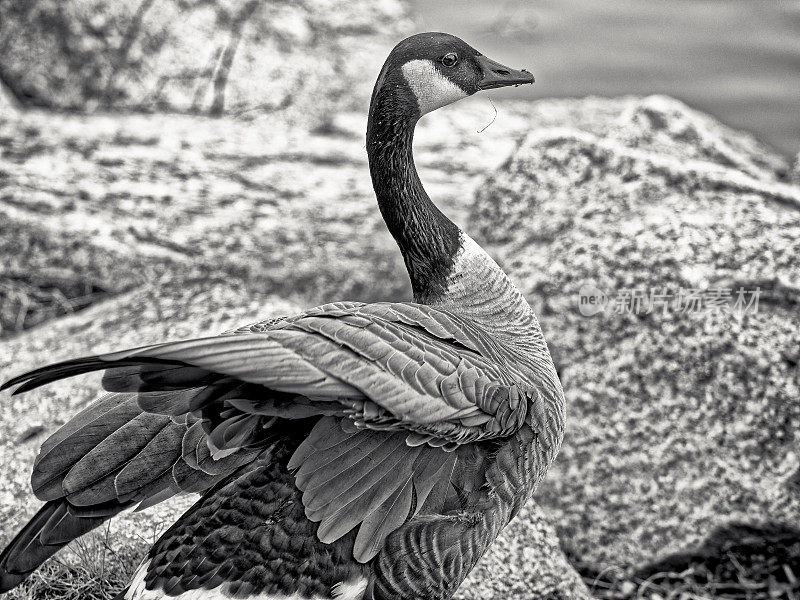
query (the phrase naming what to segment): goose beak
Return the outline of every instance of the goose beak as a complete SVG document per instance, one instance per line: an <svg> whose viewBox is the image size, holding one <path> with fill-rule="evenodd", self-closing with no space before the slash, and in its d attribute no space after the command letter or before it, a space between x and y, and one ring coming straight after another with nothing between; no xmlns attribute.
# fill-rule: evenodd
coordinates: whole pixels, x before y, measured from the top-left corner
<svg viewBox="0 0 800 600"><path fill-rule="evenodd" d="M485 90L514 85L531 84L535 81L534 76L526 70L517 70L511 69L484 56L480 55L477 60L483 71L483 76L478 85L478 90Z"/></svg>

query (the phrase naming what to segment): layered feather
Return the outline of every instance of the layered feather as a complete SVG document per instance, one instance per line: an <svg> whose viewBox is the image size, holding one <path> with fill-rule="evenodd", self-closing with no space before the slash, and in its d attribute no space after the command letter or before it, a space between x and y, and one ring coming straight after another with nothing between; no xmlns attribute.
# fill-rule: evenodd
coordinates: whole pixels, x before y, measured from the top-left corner
<svg viewBox="0 0 800 600"><path fill-rule="evenodd" d="M2 386L24 391L66 376L104 369L103 387L114 392L88 407L46 441L34 466L33 487L39 498L82 510L110 505L147 507L178 492L205 492L254 459L295 420L319 419L288 463L295 473L307 518L319 524L317 536L328 544L357 529L352 556L363 563L377 555L388 535L419 513L439 511L447 497L450 478L460 458L453 451L463 444L510 436L522 426L534 391L522 383L518 373L493 359L498 349L475 329L454 315L417 304L338 304L316 308L300 315L251 326L223 336L168 343L68 361L19 376ZM79 526L45 529L77 533L109 516L100 513Z"/></svg>
<svg viewBox="0 0 800 600"><path fill-rule="evenodd" d="M296 470L296 485L302 492L306 515L311 520L320 523L317 535L322 542L332 542L359 526L353 553L358 562L366 562L376 555L388 534L425 507L427 511L441 507L425 506L429 495L437 481L447 486L456 460L456 456L431 447L411 447L405 444L405 434L397 433L388 435L369 431L359 431L339 419L327 417L318 421L311 433L292 456L288 466Z"/></svg>
<svg viewBox="0 0 800 600"><path fill-rule="evenodd" d="M522 385L520 375L477 352L476 333L465 334L456 317L421 305L392 304L314 309L302 315L273 323L273 329L247 335L231 335L168 343L65 362L51 368L60 377L104 368L110 369L103 382L105 387L120 391L138 392L179 391L211 384L223 376L281 392L327 402L338 401L354 410L351 417L365 427L386 428L386 423L393 419L396 426L429 435L426 439L463 443L512 434L524 421L527 403L519 401L532 391ZM52 380L51 371L40 369L16 378L6 384L28 389ZM170 414L183 407L184 398L166 400L162 411ZM149 397L146 405L149 410L160 410Z"/></svg>

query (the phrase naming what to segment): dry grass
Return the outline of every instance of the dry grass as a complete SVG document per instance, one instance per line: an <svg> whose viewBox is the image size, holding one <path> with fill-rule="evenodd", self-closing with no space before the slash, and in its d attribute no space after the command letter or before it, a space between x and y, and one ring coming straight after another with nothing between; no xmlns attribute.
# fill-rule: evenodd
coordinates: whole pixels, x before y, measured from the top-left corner
<svg viewBox="0 0 800 600"><path fill-rule="evenodd" d="M141 547L128 546L121 548L114 548L112 529L108 524L101 532L90 534L73 542L67 551L63 551L36 571L18 587L8 593L8 600L106 600L115 596L127 583L138 565L145 548L155 540L142 540Z"/></svg>
<svg viewBox="0 0 800 600"><path fill-rule="evenodd" d="M12 335L57 317L69 314L88 307L95 302L108 296L108 292L88 281L63 276L46 278L29 274L14 275L5 273L0 280L0 337Z"/></svg>

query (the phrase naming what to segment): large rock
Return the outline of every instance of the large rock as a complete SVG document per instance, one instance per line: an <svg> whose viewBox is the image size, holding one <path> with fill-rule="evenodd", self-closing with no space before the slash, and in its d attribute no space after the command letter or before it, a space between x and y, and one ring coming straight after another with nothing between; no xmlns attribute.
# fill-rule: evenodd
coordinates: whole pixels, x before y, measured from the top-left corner
<svg viewBox="0 0 800 600"><path fill-rule="evenodd" d="M0 115L0 284L0 335L18 331L100 300L165 278L240 281L255 290L302 297L310 305L338 298L372 300L409 297L410 288L398 250L382 222L374 200L364 146L365 116L351 113L338 116L329 128L313 133L264 119L248 124L233 118L205 118L182 115L53 115L39 110ZM475 185L508 156L524 133L524 118L509 109L486 134L474 133L492 117L488 102L472 102L422 120L417 133L417 159L430 194L459 222L464 223Z"/></svg>
<svg viewBox="0 0 800 600"><path fill-rule="evenodd" d="M11 118L0 117L0 138L4 145L0 162L0 253L6 258L0 266L0 323L12 330L26 328L72 308L167 278L240 281L255 289L303 296L312 303L335 297L371 298L404 292L406 283L397 277L388 291L374 286L374 279L402 266L388 234L355 236L353 231L383 232L371 193L361 137L348 132L335 136L308 136L278 123L243 123L231 118L210 119L176 115L56 116L32 110ZM57 290L61 295L50 300L47 290ZM298 151L304 143L312 144L313 150Z"/></svg>
<svg viewBox="0 0 800 600"><path fill-rule="evenodd" d="M4 2L0 22L0 79L23 104L73 110L89 110L100 108L185 111L218 114L247 112L247 116L281 111L305 122L323 118L328 111L363 104L370 90L368 73L376 73L389 47L409 27L401 1L316 0L267 2L260 0L144 0L129 3L100 0L9 0Z"/></svg>
<svg viewBox="0 0 800 600"><path fill-rule="evenodd" d="M342 299L408 299L410 290L399 253L380 218L366 165L363 115L344 114L313 134L264 121L247 124L228 118L214 119L171 115L75 116L30 111L0 118L0 253L6 260L0 267L0 313L12 336L0 342L0 381L29 367L97 351L217 332L243 323L327 301ZM500 116L488 132L475 133L493 117L488 101L465 102L422 120L416 138L416 160L429 193L448 214L465 227L474 189L510 155L527 130L526 104L498 105ZM544 512L533 501L523 510L461 588L459 599L584 599L589 596L583 583L567 562ZM92 399L98 377L88 375L4 400L0 428L0 547L37 508L27 481L35 452L47 434ZM180 501L115 520L108 540L99 539L113 548L120 583L152 541L187 505ZM89 308L55 320L58 315L81 289L90 290ZM34 580L19 598L57 596L46 577ZM80 565L80 555L65 558L66 565ZM11 331L19 320L21 327L39 326L21 332Z"/></svg>
<svg viewBox="0 0 800 600"><path fill-rule="evenodd" d="M797 435L800 430L800 329L797 324L800 296L800 188L781 182L788 165L743 134L737 133L669 98L654 98L539 102L528 111L533 130L512 158L477 194L472 225L533 302L560 372L569 407L565 445L537 498L554 519L562 542L579 558L602 565L631 566L700 541L706 533L730 520L747 523L800 522L800 458ZM698 290L709 303L703 310L691 305L684 312L657 299L652 310L622 311L626 291L654 289L659 293ZM761 291L757 310L710 309L714 289ZM605 309L590 317L579 311L579 294L608 298Z"/></svg>

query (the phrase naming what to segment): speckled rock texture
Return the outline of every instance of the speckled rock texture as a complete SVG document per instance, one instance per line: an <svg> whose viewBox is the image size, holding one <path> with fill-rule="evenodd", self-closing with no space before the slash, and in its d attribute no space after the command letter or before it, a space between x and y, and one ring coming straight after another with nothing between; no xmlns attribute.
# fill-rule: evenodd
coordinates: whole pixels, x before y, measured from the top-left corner
<svg viewBox="0 0 800 600"><path fill-rule="evenodd" d="M57 115L34 111L0 114L0 220L0 310L8 337L0 340L0 379L48 362L99 351L218 332L248 322L332 300L408 299L411 289L398 251L380 218L371 187L364 148L364 114L341 114L313 131L266 122L243 123L235 119L167 115L91 116ZM446 108L420 121L415 141L416 161L427 190L443 210L466 229L475 189L508 158L529 129L526 103L497 103L499 116L486 132L476 133L492 120L494 111L486 100L477 98ZM588 599L586 587L565 559L546 516L532 501L490 550L458 593L461 599ZM3 401L4 411L0 424L0 546L38 507L30 492L28 478L36 450L48 433L94 397L98 376L85 376ZM109 546L135 558L126 563L131 570L150 544L188 504L185 499L146 512L118 517L111 526ZM32 293L63 288L66 281L90 289L89 308L66 316L68 303L44 302ZM67 552L64 561L73 565L81 558ZM18 321L27 326L40 325L18 333L14 328ZM24 591L14 598L30 599Z"/></svg>
<svg viewBox="0 0 800 600"><path fill-rule="evenodd" d="M25 105L84 111L101 108L194 112L215 114L247 112L246 116L289 114L294 120L313 121L332 109L360 107L372 87L362 73L377 71L393 41L410 27L401 1L315 0L265 2L261 0L138 0L134 2L109 2L102 0L4 0L0 22L0 80Z"/></svg>
<svg viewBox="0 0 800 600"><path fill-rule="evenodd" d="M800 370L800 264L800 187L789 182L787 163L743 134L731 130L667 97L547 101L534 104L528 112L531 132L511 159L479 190L472 215L471 228L527 294L539 316L562 379L568 404L568 427L564 446L537 499L553 518L563 546L582 559L603 566L631 566L696 543L717 526L734 519L746 523L800 521ZM625 290L662 293L696 290L708 300L706 305L674 305L675 297L653 304L653 310L623 311ZM713 310L713 289L728 291L734 304L739 290L761 290L757 310L738 311L729 302ZM579 311L580 290L607 297L605 308L590 318Z"/></svg>
<svg viewBox="0 0 800 600"><path fill-rule="evenodd" d="M800 153L798 153L795 158L790 172L789 173L788 179L796 184L800 185Z"/></svg>
<svg viewBox="0 0 800 600"><path fill-rule="evenodd" d="M410 297L410 288L399 253L376 208L364 150L365 117L346 113L312 132L285 124L171 115L72 116L33 111L0 113L0 269L0 325L7 335L52 317L96 301L165 278L240 281L255 290L302 297L309 305L337 299L375 300ZM486 101L456 106L421 121L417 134L417 158L428 192L458 223L464 223L476 184L507 157L524 134L524 120L511 104L491 130L479 135L475 131L491 120L493 111ZM52 287L63 291L69 298L43 294Z"/></svg>

